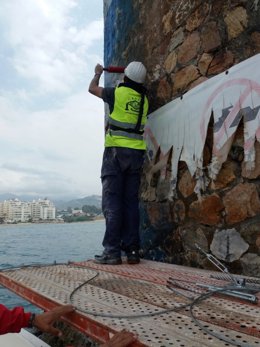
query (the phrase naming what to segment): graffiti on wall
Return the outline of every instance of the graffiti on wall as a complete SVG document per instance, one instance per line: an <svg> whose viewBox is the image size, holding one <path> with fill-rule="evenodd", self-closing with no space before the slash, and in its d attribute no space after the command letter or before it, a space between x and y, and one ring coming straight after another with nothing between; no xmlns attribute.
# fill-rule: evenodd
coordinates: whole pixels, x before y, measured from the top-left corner
<svg viewBox="0 0 260 347"><path fill-rule="evenodd" d="M223 164L226 160L239 124L243 121L244 131L244 160L247 170L253 170L255 159L255 141L260 141L260 72L256 66L260 66L260 53L234 66L228 70L212 78L192 89L181 97L165 105L150 115L145 131L150 161L160 169L162 180L167 174L166 163L171 162L171 176L169 194L170 199L173 195L177 180L178 164L180 160L185 161L192 176L196 178L197 183L195 189L197 195L204 191L210 180L215 180ZM213 119L213 138L212 159L207 168L203 168L203 151L207 135L210 119Z"/></svg>

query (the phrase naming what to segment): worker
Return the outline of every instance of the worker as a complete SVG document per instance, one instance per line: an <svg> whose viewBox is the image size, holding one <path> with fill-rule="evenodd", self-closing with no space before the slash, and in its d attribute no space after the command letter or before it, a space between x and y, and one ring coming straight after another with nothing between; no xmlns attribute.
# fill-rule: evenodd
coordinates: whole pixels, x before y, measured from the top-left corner
<svg viewBox="0 0 260 347"><path fill-rule="evenodd" d="M138 195L140 183L140 179L146 145L143 137L143 133L148 111L148 101L144 84L146 76L146 67L140 62L133 61L124 69L124 81L114 88L104 88L99 85L100 77L103 72L103 65L97 64L95 68L95 74L89 86L89 92L100 98L109 105L109 115L105 138L105 147L101 172L102 186L102 208L106 223L106 228L103 243L104 250L102 254L95 256L95 262L102 264L117 265L122 263L121 255L121 251L125 251L128 264L136 264L140 262L139 253L139 202Z"/></svg>
<svg viewBox="0 0 260 347"><path fill-rule="evenodd" d="M58 307L46 312L39 314L30 313L30 312L25 313L23 307L15 307L14 309L10 310L4 306L5 305L0 304L0 335L8 333L18 333L23 328L30 328L35 327L43 332L50 333L55 336L62 337L62 332L53 326L54 322L60 318L61 316L66 315L75 311L74 307L71 305L66 305ZM126 347L130 345L136 340L136 336L132 333L124 330L117 333L108 341L99 347Z"/></svg>

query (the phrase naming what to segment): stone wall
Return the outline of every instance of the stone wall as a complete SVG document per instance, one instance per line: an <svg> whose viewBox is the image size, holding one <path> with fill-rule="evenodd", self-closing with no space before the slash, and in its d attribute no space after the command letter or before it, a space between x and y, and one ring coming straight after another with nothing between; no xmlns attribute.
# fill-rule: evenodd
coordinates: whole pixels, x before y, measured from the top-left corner
<svg viewBox="0 0 260 347"><path fill-rule="evenodd" d="M105 2L105 65L125 65L133 60L143 61L148 70L147 86L152 111L182 95L190 89L236 64L260 52L260 4L258 0L231 0L227 1L177 0L137 0L127 1L111 0ZM260 202L259 198L260 186L260 145L256 142L256 164L253 172L248 172L243 163L243 126L241 123L234 140L227 160L219 173L216 181L210 183L201 201L193 191L195 184L194 179L190 174L185 163L179 162L178 181L174 201L162 198L146 199L144 193L141 203L141 236L143 252L146 258L186 265L212 268L212 264L195 248L195 242L204 250L212 253L227 265L231 271L248 275L260 276ZM210 162L212 150L212 124L209 128L204 151L204 166ZM158 186L160 171L153 176L153 187L160 197ZM106 76L106 85L110 83L113 77ZM143 179L142 193L147 189ZM144 171L144 177L148 170L147 165ZM159 189L168 189L167 184Z"/></svg>

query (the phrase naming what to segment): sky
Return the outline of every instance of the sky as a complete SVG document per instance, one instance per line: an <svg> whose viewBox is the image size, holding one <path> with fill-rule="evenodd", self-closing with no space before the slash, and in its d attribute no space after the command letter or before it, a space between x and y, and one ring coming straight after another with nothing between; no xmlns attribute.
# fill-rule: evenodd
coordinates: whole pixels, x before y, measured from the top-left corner
<svg viewBox="0 0 260 347"><path fill-rule="evenodd" d="M102 100L88 93L88 86L94 74L94 68L97 63L103 64L103 0L1 0L0 15L0 165L0 194L9 193L20 195L28 195L55 199L78 198L101 193L100 171L102 158L104 138L104 106Z"/></svg>

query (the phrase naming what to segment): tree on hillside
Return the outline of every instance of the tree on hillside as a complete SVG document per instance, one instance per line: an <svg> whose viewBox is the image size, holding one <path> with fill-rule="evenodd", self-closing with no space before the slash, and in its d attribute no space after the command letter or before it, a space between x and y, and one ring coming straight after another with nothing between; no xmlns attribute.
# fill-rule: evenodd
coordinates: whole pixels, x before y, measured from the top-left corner
<svg viewBox="0 0 260 347"><path fill-rule="evenodd" d="M100 214L101 212L101 208L99 208L93 205L85 205L82 207L82 211L86 213L95 214Z"/></svg>

